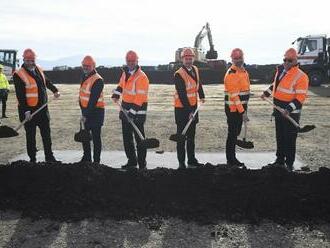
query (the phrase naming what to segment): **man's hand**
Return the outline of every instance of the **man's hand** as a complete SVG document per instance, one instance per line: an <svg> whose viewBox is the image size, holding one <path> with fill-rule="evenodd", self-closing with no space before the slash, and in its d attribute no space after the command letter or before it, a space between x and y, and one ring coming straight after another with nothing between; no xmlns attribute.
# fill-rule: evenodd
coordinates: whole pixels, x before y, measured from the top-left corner
<svg viewBox="0 0 330 248"><path fill-rule="evenodd" d="M249 120L248 116L246 111L245 111L242 116L243 120L243 122L248 122Z"/></svg>
<svg viewBox="0 0 330 248"><path fill-rule="evenodd" d="M86 118L85 116L81 116L80 122L81 121L83 123L85 123L87 119Z"/></svg>
<svg viewBox="0 0 330 248"><path fill-rule="evenodd" d="M31 112L32 111L26 111L25 114L25 120L30 121L32 119Z"/></svg>
<svg viewBox="0 0 330 248"><path fill-rule="evenodd" d="M204 99L206 98L202 98L201 100L200 98L200 102L204 104L206 100Z"/></svg>
<svg viewBox="0 0 330 248"><path fill-rule="evenodd" d="M60 92L58 91L54 93L54 98L57 99L60 97Z"/></svg>
<svg viewBox="0 0 330 248"><path fill-rule="evenodd" d="M282 111L281 112L284 117L288 117L290 113L288 110L285 109Z"/></svg>

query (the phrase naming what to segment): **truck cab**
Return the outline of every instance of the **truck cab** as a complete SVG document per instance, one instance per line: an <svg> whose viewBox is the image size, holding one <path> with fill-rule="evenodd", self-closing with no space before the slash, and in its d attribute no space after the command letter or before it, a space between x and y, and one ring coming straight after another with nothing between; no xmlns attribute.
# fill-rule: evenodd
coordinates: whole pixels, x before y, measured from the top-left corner
<svg viewBox="0 0 330 248"><path fill-rule="evenodd" d="M298 62L300 65L301 69L305 71L308 75L310 80L310 85L314 86L318 86L329 81L330 70L329 51L330 53L329 46L330 39L328 39L326 35L308 35L310 36L302 37L298 38L294 43L296 43L298 55Z"/></svg>
<svg viewBox="0 0 330 248"><path fill-rule="evenodd" d="M4 69L3 71L9 81L13 80L12 79L13 72L15 71L18 66L19 68L19 62L17 59L17 50L0 50L0 65L1 63L4 67Z"/></svg>

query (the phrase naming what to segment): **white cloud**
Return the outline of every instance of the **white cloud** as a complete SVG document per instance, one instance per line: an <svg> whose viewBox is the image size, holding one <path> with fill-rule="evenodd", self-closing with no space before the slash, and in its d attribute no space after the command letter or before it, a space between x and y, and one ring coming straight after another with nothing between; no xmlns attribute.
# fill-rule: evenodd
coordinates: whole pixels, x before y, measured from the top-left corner
<svg viewBox="0 0 330 248"><path fill-rule="evenodd" d="M209 20L212 30L215 47L218 51L220 58L228 60L230 50L236 46L245 49L247 62L252 63L273 63L279 61L284 51L296 37L309 34L326 33L330 35L330 27L326 25L330 2L318 0L314 1L300 0L288 1L280 0L276 1L242 0L222 2L209 0L199 1L185 1L164 0L160 1L142 0L111 1L99 0L90 1L82 0L61 0L57 1L45 0L24 1L20 0L12 0L1 3L0 28L0 48L15 48L21 52L26 47L32 47L36 49L41 59L54 59L88 53L100 57L122 57L128 49L136 49L142 58L149 60L173 61L176 48L184 46L192 46L196 35L204 24ZM206 39L204 45L207 47Z"/></svg>

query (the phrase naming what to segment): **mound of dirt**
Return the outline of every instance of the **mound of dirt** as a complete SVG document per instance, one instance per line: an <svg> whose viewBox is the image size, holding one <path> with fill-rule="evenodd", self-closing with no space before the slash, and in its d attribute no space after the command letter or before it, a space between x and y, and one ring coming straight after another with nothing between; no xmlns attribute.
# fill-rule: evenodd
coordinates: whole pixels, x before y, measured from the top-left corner
<svg viewBox="0 0 330 248"><path fill-rule="evenodd" d="M141 172L137 171L123 172L104 165L97 165L86 163L64 164L48 164L44 163L32 164L20 160L11 164L0 166L0 208L4 210L9 209L22 211L26 215L33 217L46 217L65 220L77 220L89 217L124 219L148 218L153 217L177 217L206 224L222 219L234 221L248 221L257 222L262 219L268 219L278 222L304 222L320 220L330 222L330 170L322 167L318 172L306 173L289 173L279 168L273 168L258 170L251 170L229 169L222 165L214 166L208 164L199 169L176 170L161 168Z"/></svg>

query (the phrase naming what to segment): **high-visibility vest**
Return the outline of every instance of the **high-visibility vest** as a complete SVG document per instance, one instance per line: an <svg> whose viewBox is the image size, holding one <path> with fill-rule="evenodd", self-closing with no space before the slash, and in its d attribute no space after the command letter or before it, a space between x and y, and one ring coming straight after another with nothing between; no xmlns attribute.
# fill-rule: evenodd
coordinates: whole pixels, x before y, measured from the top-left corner
<svg viewBox="0 0 330 248"><path fill-rule="evenodd" d="M224 81L225 91L225 106L229 108L230 112L237 112L241 113L245 111L248 102L250 94L250 84L249 75L247 71L243 68L239 68L233 64L227 71L225 75Z"/></svg>
<svg viewBox="0 0 330 248"><path fill-rule="evenodd" d="M305 73L297 66L296 66L287 71L287 73L280 80L277 86L275 81L278 76L279 71L277 70L273 84L273 97L281 101L288 102L290 102L296 99L301 103L305 102L307 92L308 92L309 79L306 73Z"/></svg>
<svg viewBox="0 0 330 248"><path fill-rule="evenodd" d="M199 81L200 81L198 68L195 66L192 67L195 69L196 75L196 80L188 74L186 70L182 67L178 69L175 73L175 74L179 74L184 81L185 83L187 96L190 106L194 106L197 105L197 97L199 86ZM174 104L175 108L182 108L184 107L180 99L177 91L175 91L174 98Z"/></svg>
<svg viewBox="0 0 330 248"><path fill-rule="evenodd" d="M122 101L129 104L135 104L141 106L148 101L148 97L149 81L147 75L139 68L134 74L129 77L127 81L126 80L127 75L126 74L124 70L122 74L119 83L119 85L122 89Z"/></svg>
<svg viewBox="0 0 330 248"><path fill-rule="evenodd" d="M81 85L79 95L80 104L83 108L87 108L90 98L91 93L91 89L97 80L102 79L102 78L97 72L86 79ZM99 108L103 108L105 107L105 103L103 95L103 90L100 95L96 104L96 107Z"/></svg>
<svg viewBox="0 0 330 248"><path fill-rule="evenodd" d="M39 94L38 93L38 86L35 79L28 73L24 67L22 67L17 71L15 72L25 84L25 90L26 102L29 107L35 107L38 103ZM41 67L37 65L36 67L39 71L42 77L43 82L46 86L46 81L44 73Z"/></svg>

